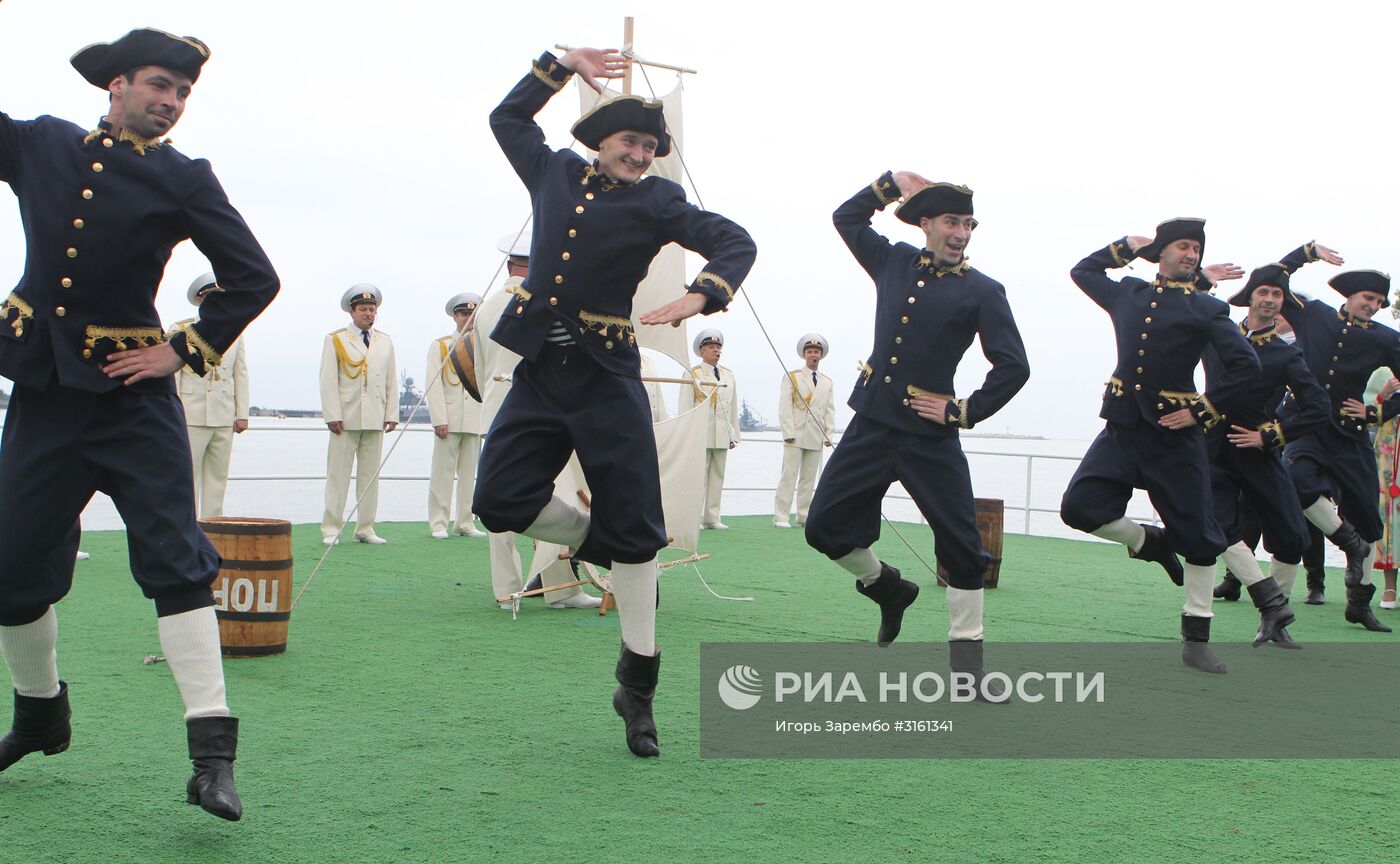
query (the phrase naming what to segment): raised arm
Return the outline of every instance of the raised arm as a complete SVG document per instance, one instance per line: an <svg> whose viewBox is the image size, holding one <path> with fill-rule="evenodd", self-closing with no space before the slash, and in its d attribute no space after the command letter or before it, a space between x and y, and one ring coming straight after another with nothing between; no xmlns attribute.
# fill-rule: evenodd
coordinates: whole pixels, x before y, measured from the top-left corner
<svg viewBox="0 0 1400 864"><path fill-rule="evenodd" d="M1072 268L1070 275L1075 284L1095 303L1106 310L1110 310L1120 286L1119 282L1108 277L1105 272L1110 269L1126 267L1135 258L1138 249L1150 242L1150 238L1135 236L1125 236L1082 260Z"/></svg>
<svg viewBox="0 0 1400 864"><path fill-rule="evenodd" d="M947 422L968 430L999 411L1028 381L1030 373L1026 352L1003 287L997 284L994 290L981 305L979 310L978 335L985 357L992 365L981 387L965 399L952 400L947 407Z"/></svg>
<svg viewBox="0 0 1400 864"><path fill-rule="evenodd" d="M756 258L756 245L746 230L729 219L712 212L701 210L688 202L683 189L673 182L664 181L663 191L657 198L655 216L663 242L674 242L705 257L707 262L682 298L641 315L641 323L650 325L672 323L699 313L710 314L726 309L747 276Z"/></svg>
<svg viewBox="0 0 1400 864"><path fill-rule="evenodd" d="M16 121L0 111L0 182L11 182L18 178L19 166L19 156L22 142L32 126L31 122Z"/></svg>
<svg viewBox="0 0 1400 864"><path fill-rule="evenodd" d="M833 222L838 232L858 262L872 278L877 278L892 247L891 243L871 227L871 216L901 197L902 192L893 173L887 171L840 206L833 214Z"/></svg>

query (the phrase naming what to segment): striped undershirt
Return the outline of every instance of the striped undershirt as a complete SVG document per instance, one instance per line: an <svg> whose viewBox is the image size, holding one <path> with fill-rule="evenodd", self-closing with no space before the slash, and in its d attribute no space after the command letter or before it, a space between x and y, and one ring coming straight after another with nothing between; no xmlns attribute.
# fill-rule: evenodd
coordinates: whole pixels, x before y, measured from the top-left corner
<svg viewBox="0 0 1400 864"><path fill-rule="evenodd" d="M553 345L560 346L574 344L574 338L561 320L555 320L551 326L545 337L545 341Z"/></svg>

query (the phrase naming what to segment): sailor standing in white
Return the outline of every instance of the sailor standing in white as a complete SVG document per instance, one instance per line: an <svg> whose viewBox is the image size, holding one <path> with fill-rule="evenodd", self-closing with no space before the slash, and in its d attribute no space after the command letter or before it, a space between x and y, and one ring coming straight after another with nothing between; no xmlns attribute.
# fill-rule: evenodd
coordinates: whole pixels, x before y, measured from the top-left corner
<svg viewBox="0 0 1400 864"><path fill-rule="evenodd" d="M678 411L683 414L702 401L709 418L706 434L706 473L702 522L704 529L723 530L728 528L721 520L721 498L728 451L736 447L742 438L739 428L739 402L734 372L718 364L724 343L723 333L715 329L705 329L694 338L693 351L703 361L690 369L692 376L698 380L719 383L719 387L682 386Z"/></svg>
<svg viewBox="0 0 1400 864"><path fill-rule="evenodd" d="M463 336L473 315L482 302L479 294L464 291L446 303L446 314L454 320L456 332L432 341L428 349L425 379L430 420L434 431L428 502L429 528L433 539L448 539L451 519L454 482L456 486L456 522L452 529L459 535L482 537L487 535L474 526L471 504L483 431L481 404L469 397L447 359L454 342Z"/></svg>
<svg viewBox="0 0 1400 864"><path fill-rule="evenodd" d="M247 430L249 415L249 380L244 343L241 335L222 356L221 362L201 378L185 365L177 373L178 391L184 410L192 457L195 498L200 518L222 517L230 464L233 436ZM188 287L187 298L192 305L199 307L207 294L221 290L213 272L198 276ZM189 319L176 324L193 324L196 319Z"/></svg>
<svg viewBox="0 0 1400 864"><path fill-rule="evenodd" d="M384 433L397 428L399 409L396 390L394 347L389 337L374 327L382 297L379 288L363 282L348 289L341 299L341 309L350 315L351 325L326 335L320 371L320 389L324 420L331 433L328 451L325 508L321 528L324 544L334 545L345 522L344 511L352 466L356 476L356 500L360 502L356 515L355 538L360 542L378 545L387 543L374 532L378 487L378 474Z"/></svg>
<svg viewBox="0 0 1400 864"><path fill-rule="evenodd" d="M819 334L809 332L798 341L797 352L804 361L804 367L786 373L780 383L779 400L779 423L784 441L782 471L775 493L774 506L774 526L788 529L795 491L796 495L796 524L803 527L813 497L816 481L821 465L823 448L833 446L831 438L834 433L835 415L832 380L817 370L829 349L827 340Z"/></svg>

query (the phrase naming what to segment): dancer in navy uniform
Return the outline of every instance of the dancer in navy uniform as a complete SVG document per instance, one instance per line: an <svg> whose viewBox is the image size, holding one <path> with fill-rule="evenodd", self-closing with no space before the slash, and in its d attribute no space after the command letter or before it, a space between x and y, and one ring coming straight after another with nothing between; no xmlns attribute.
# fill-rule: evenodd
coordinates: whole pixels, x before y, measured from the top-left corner
<svg viewBox="0 0 1400 864"><path fill-rule="evenodd" d="M1234 583L1233 599L1238 599L1241 581L1262 616L1256 642L1271 640L1288 647L1297 647L1285 629L1294 617L1287 604L1301 559L1308 543L1307 523L1280 455L1286 442L1298 440L1327 422L1328 398L1309 371L1299 348L1280 339L1275 322L1281 311L1302 306L1289 290L1289 272L1282 264L1271 264L1253 270L1245 287L1228 300L1231 305L1248 307L1249 312L1239 326L1260 361L1261 372L1228 410L1229 422L1216 424L1206 435L1216 516L1229 544L1222 555L1229 568L1225 584ZM1271 554L1269 576L1264 575L1249 543L1243 518L1246 507L1252 512L1266 550ZM1207 383L1207 396L1220 405L1212 382L1230 377L1213 346L1207 346L1203 359ZM1286 387L1301 409L1282 420L1275 415Z"/></svg>
<svg viewBox="0 0 1400 864"><path fill-rule="evenodd" d="M1081 462L1062 499L1061 518L1069 526L1128 546L1129 556L1160 563L1174 583L1185 587L1186 601L1181 620L1184 663L1211 673L1226 670L1208 648L1215 561L1228 545L1213 512L1209 465L1203 433L1226 419L1220 406L1238 399L1261 369L1254 352L1227 313L1228 305L1207 295L1214 282L1242 277L1243 271L1230 263L1199 269L1205 240L1204 220L1187 218L1160 223L1153 239L1125 236L1076 264L1070 276L1086 295L1109 314L1115 330L1118 362L1105 390L1100 417L1108 422ZM1146 489L1166 528L1136 524L1124 516L1134 487ZM1214 347L1220 365L1208 397L1194 391L1194 370L1208 346ZM1131 276L1117 282L1106 275L1107 269L1127 266L1136 256L1159 265L1159 274L1150 282ZM1175 555L1178 551L1188 561L1184 570Z"/></svg>
<svg viewBox="0 0 1400 864"><path fill-rule="evenodd" d="M29 753L55 754L69 747L69 687L57 677L55 604L69 592L80 532L78 516L96 490L111 496L126 525L132 574L156 607L160 641L183 699L194 775L187 785L187 800L224 819L237 820L242 813L232 774L238 727L226 704L219 638L210 586L219 569L219 557L196 523L190 451L173 375L183 364L201 374L220 365L221 356L278 292L278 279L263 251L204 160L191 160L160 139L178 120L210 50L199 40L146 29L78 51L71 62L87 81L110 95L109 113L92 132L48 115L25 123L0 114L0 176L17 194L28 246L24 277L0 307L0 373L16 382L0 447L0 645L16 691L13 729L0 742L0 771ZM208 295L197 319L164 334L153 302L173 245L189 238L210 261L222 291Z"/></svg>
<svg viewBox="0 0 1400 864"><path fill-rule="evenodd" d="M976 226L970 188L929 181L911 172L885 173L838 208L833 217L836 229L875 284L875 348L848 402L855 413L818 484L806 525L806 542L856 577L855 589L878 604L882 615L876 642L887 646L900 632L904 611L917 597L919 586L876 557L871 547L880 535L881 501L892 482L901 481L933 530L937 560L947 572L950 652L954 671L982 675L984 573L990 561L978 535L970 476L958 433L996 414L1029 379L1029 364L1003 286L969 265L965 252ZM904 199L895 216L925 232L925 248L889 241L870 226L872 215L900 197ZM963 399L953 394L956 368L975 337L992 366L981 388Z"/></svg>
<svg viewBox="0 0 1400 864"><path fill-rule="evenodd" d="M748 234L735 223L689 204L680 185L645 173L654 157L666 156L672 146L659 102L624 95L589 112L572 127L575 138L600 155L593 165L570 150L551 151L533 117L574 73L600 93L595 77L620 78L627 62L619 53L575 48L559 59L545 52L491 115L491 126L503 151L530 193L533 216L530 274L500 318L490 337L523 358L514 373L512 386L491 427L479 471L473 509L490 532L514 532L576 548L578 558L611 568L612 591L617 601L623 640L613 704L626 723L627 745L638 757L660 754L651 710L660 659L655 645L656 553L666 545L654 433L632 323L632 298L658 250L673 241L710 259L682 298L640 316L643 324L664 324L725 309L751 267L757 250ZM590 514L553 495L554 480L575 450L593 494Z"/></svg>
<svg viewBox="0 0 1400 864"><path fill-rule="evenodd" d="M1371 320L1377 311L1389 305L1390 276L1371 269L1336 274L1328 284L1347 298L1341 312L1317 299L1285 312L1309 368L1329 396L1329 421L1312 435L1286 444L1284 458L1306 517L1346 555L1346 621L1360 624L1369 631L1390 632L1369 607L1376 588L1371 582L1372 545L1383 536L1383 523L1378 506L1379 480L1366 428L1400 414L1400 398L1393 397L1381 405L1365 405L1362 401L1367 380L1377 368L1387 367L1400 376L1400 333ZM1290 272L1320 258L1342 263L1331 251L1309 242L1283 258L1279 265ZM1280 420L1287 420L1306 409L1291 395L1280 408Z"/></svg>

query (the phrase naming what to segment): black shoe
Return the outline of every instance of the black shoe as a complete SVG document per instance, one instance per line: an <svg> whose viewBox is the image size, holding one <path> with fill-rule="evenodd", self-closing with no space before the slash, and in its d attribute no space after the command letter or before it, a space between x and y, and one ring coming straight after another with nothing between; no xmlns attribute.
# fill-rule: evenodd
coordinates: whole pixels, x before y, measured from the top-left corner
<svg viewBox="0 0 1400 864"><path fill-rule="evenodd" d="M187 783L187 803L198 805L207 812L229 821L238 821L242 814L242 804L234 783L232 764L235 760L238 734L238 719L233 717L206 717L187 720L189 754L194 766L194 773Z"/></svg>
<svg viewBox="0 0 1400 864"><path fill-rule="evenodd" d="M30 753L41 752L45 755L55 755L68 749L71 741L70 711L67 682L59 681L60 693L52 698L28 697L15 693L14 717L11 730L0 739L0 772Z"/></svg>
<svg viewBox="0 0 1400 864"><path fill-rule="evenodd" d="M1159 563L1166 572L1169 578L1176 586L1184 585L1184 573L1183 568L1176 556L1172 551L1168 542L1165 529L1155 525L1143 525L1145 538L1141 549L1135 553L1129 548L1129 557Z"/></svg>
<svg viewBox="0 0 1400 864"><path fill-rule="evenodd" d="M1226 666L1213 655L1208 646L1210 624L1211 618L1191 616L1183 614L1181 618L1181 632L1183 643L1182 660L1185 665L1207 672L1217 674L1226 672Z"/></svg>
<svg viewBox="0 0 1400 864"><path fill-rule="evenodd" d="M1305 605L1325 605L1324 589L1320 586L1315 588L1309 587L1306 597L1304 601Z"/></svg>
<svg viewBox="0 0 1400 864"><path fill-rule="evenodd" d="M992 704L1007 704L1010 700L1010 695L998 681L985 681L983 658L983 641L956 640L949 642L950 655L949 668L955 673L966 673L972 675L976 700Z"/></svg>
<svg viewBox="0 0 1400 864"><path fill-rule="evenodd" d="M1273 641L1282 647L1301 648L1284 629L1296 619L1286 599L1276 581L1271 577L1266 577L1246 588L1260 614L1260 625L1253 642L1255 648L1266 642Z"/></svg>
<svg viewBox="0 0 1400 864"><path fill-rule="evenodd" d="M1360 624L1369 631L1382 632L1392 632L1391 628L1381 623L1375 616L1370 604L1376 589L1375 585L1370 583L1348 586L1346 590L1347 600L1344 616L1347 622Z"/></svg>
<svg viewBox="0 0 1400 864"><path fill-rule="evenodd" d="M627 746L633 754L640 757L655 757L660 755L656 728L652 713L652 705L659 672L659 652L653 656L639 655L628 649L624 641L614 675L620 686L613 693L613 705L616 713L625 720Z"/></svg>
<svg viewBox="0 0 1400 864"><path fill-rule="evenodd" d="M1213 591L1213 598L1220 599L1232 602L1240 600L1241 594L1241 588L1242 584L1231 571L1227 570L1225 575L1221 582L1216 585Z"/></svg>
<svg viewBox="0 0 1400 864"><path fill-rule="evenodd" d="M1361 584L1364 577L1365 562L1371 551L1371 544L1361 538L1350 524L1344 522L1329 538L1346 556L1345 584L1348 588Z"/></svg>
<svg viewBox="0 0 1400 864"><path fill-rule="evenodd" d="M876 640L880 647L888 646L899 634L905 609L915 601L919 592L919 586L911 581L902 579L899 570L881 561L881 574L873 584L867 586L857 579L855 585L857 591L877 603L881 611L881 621Z"/></svg>

